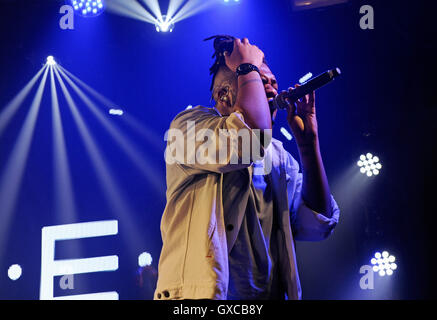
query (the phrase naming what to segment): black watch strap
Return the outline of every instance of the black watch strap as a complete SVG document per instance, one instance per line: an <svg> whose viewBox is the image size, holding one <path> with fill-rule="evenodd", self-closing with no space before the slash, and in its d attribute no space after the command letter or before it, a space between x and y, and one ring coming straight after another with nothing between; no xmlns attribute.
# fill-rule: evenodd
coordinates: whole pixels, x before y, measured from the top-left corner
<svg viewBox="0 0 437 320"><path fill-rule="evenodd" d="M260 72L258 68L254 65L249 63L244 63L239 66L238 66L236 70L237 76L237 77L241 75L245 75L253 71Z"/></svg>

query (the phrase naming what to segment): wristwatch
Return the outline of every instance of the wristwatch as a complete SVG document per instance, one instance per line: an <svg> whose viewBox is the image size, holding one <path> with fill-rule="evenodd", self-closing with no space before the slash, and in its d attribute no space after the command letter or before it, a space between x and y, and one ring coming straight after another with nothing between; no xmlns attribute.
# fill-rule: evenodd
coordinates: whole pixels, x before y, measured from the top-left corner
<svg viewBox="0 0 437 320"><path fill-rule="evenodd" d="M259 69L255 65L248 63L244 63L237 67L236 71L237 77L241 75L245 75L253 71L260 73Z"/></svg>

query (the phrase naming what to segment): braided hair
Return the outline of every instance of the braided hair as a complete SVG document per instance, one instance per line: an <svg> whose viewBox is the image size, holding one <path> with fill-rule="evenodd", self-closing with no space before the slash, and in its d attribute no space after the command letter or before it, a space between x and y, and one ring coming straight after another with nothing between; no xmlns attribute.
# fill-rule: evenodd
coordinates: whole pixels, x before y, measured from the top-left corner
<svg viewBox="0 0 437 320"><path fill-rule="evenodd" d="M212 91L214 87L214 82L218 72L221 66L226 66L224 54L225 50L230 54L232 54L235 37L228 35L214 35L203 40L206 41L214 39L214 48L215 52L212 56L215 60L214 64L210 68L210 75L212 75L212 81L210 89Z"/></svg>
<svg viewBox="0 0 437 320"><path fill-rule="evenodd" d="M208 41L214 39L214 53L211 58L215 58L214 64L210 68L210 75L212 75L212 82L210 88L212 92L214 87L214 82L218 72L221 66L226 66L225 56L223 55L226 50L230 56L233 50L235 37L228 35L214 35L203 40ZM268 64L264 56L263 63Z"/></svg>

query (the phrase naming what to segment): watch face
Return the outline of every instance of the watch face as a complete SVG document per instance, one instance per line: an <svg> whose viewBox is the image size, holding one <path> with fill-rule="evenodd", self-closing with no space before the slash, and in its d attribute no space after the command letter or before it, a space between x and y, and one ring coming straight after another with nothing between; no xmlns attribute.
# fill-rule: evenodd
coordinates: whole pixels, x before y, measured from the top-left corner
<svg viewBox="0 0 437 320"><path fill-rule="evenodd" d="M258 68L255 66L251 64L247 63L248 64L243 64L238 67L237 70L237 74L239 75L243 75L247 74L252 71L257 71L258 73Z"/></svg>

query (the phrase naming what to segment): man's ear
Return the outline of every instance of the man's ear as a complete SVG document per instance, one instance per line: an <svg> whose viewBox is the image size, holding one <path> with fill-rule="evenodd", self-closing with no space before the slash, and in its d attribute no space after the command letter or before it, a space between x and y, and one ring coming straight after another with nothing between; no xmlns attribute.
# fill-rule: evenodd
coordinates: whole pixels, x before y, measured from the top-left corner
<svg viewBox="0 0 437 320"><path fill-rule="evenodd" d="M219 89L217 96L218 96L218 103L219 103L224 107L228 109L230 109L233 107L232 102L231 92L229 86L225 86Z"/></svg>
<svg viewBox="0 0 437 320"><path fill-rule="evenodd" d="M229 95L229 90L228 86L223 86L225 87L221 87L218 91L217 94L218 100L221 102L225 102L223 101L229 100L228 93Z"/></svg>

